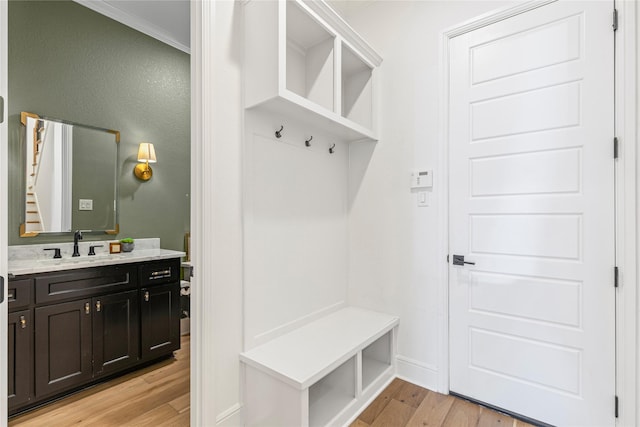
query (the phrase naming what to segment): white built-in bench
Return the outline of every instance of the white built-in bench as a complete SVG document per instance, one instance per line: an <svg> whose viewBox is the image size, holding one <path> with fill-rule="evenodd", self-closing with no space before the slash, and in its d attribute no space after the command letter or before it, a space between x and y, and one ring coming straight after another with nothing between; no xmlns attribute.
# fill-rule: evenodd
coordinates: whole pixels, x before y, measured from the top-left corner
<svg viewBox="0 0 640 427"><path fill-rule="evenodd" d="M343 425L364 408L367 403L384 388L395 375L395 335L399 317L348 306L239 355L244 365L245 383L244 401L247 426L310 426Z"/></svg>

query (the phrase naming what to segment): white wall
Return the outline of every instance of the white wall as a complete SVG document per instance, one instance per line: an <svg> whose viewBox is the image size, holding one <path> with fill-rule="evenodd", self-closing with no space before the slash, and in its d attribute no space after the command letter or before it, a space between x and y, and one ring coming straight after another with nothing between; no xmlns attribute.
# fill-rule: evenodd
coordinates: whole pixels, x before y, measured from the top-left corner
<svg viewBox="0 0 640 427"><path fill-rule="evenodd" d="M244 253L245 275L244 280L245 350L252 348L312 319L342 306L346 301L348 265L347 203L348 151L345 145L339 142L334 153L330 155L328 148L337 139L280 114L267 114L263 112L247 111L244 160ZM281 138L276 138L274 132L284 125ZM305 140L312 136L311 147L306 147Z"/></svg>
<svg viewBox="0 0 640 427"><path fill-rule="evenodd" d="M375 147L352 143L350 154L350 200L349 303L399 315L398 360L399 374L423 386L437 390L441 330L446 321L440 314L440 294L445 278L441 276L443 259L438 258L438 241L443 222L437 215L443 179L436 167L438 158L437 145L440 114L439 99L440 87L439 60L440 34L445 29L509 4L505 1L375 1L348 17L349 22L384 58L379 74L379 116L381 139ZM434 183L430 207L417 207L416 194L409 190L410 170L434 168Z"/></svg>

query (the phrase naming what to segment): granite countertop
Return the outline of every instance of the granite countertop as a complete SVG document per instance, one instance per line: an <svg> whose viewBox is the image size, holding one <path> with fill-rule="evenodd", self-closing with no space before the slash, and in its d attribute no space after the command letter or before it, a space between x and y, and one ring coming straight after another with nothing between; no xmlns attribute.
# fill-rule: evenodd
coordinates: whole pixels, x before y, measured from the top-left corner
<svg viewBox="0 0 640 427"><path fill-rule="evenodd" d="M159 239L136 239L135 243L136 247L132 252L115 254L109 254L109 241L80 242L79 247L81 257L70 257L73 250L73 244L69 243L38 245L9 246L8 275L17 276L38 273L120 264L185 257L185 253L180 251L161 249ZM62 258L54 259L52 251L44 251L45 248L53 248L55 247L61 248ZM90 245L105 245L95 249L96 256L87 256Z"/></svg>

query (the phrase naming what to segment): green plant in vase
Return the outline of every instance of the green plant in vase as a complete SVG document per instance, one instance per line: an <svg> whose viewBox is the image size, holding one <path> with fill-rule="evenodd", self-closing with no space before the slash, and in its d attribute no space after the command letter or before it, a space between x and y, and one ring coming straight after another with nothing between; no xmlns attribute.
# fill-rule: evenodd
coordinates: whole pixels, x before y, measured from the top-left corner
<svg viewBox="0 0 640 427"><path fill-rule="evenodd" d="M122 252L130 252L134 249L135 245L134 243L134 239L130 238L124 238L120 240Z"/></svg>

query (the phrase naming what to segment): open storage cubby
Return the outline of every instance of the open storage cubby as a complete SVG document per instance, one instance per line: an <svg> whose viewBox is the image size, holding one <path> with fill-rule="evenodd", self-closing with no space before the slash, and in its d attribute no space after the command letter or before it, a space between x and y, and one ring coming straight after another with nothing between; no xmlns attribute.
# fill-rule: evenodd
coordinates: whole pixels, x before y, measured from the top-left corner
<svg viewBox="0 0 640 427"><path fill-rule="evenodd" d="M373 128L373 94L372 79L373 69L362 60L361 57L343 43L342 46L342 69L341 73L342 83L342 116L367 128Z"/></svg>
<svg viewBox="0 0 640 427"><path fill-rule="evenodd" d="M244 64L245 108L260 108L282 114L288 118L318 127L347 141L362 140L376 141L375 93L375 73L382 59L324 0L284 0L270 1L250 0L245 3L245 51Z"/></svg>
<svg viewBox="0 0 640 427"><path fill-rule="evenodd" d="M291 91L329 110L334 110L334 36L295 3L290 2L286 9L287 44L286 57L286 88Z"/></svg>
<svg viewBox="0 0 640 427"><path fill-rule="evenodd" d="M399 321L398 317L353 307L346 307L312 322L241 354L240 358L244 367L244 390L247 426L332 426L345 424L362 410L366 404L395 377L395 332Z"/></svg>
<svg viewBox="0 0 640 427"><path fill-rule="evenodd" d="M391 332L388 332L363 349L362 354L362 387L364 391L381 375L391 366Z"/></svg>
<svg viewBox="0 0 640 427"><path fill-rule="evenodd" d="M351 403L356 398L356 358L353 357L310 387L309 388L309 426L323 426L328 424L334 417Z"/></svg>

